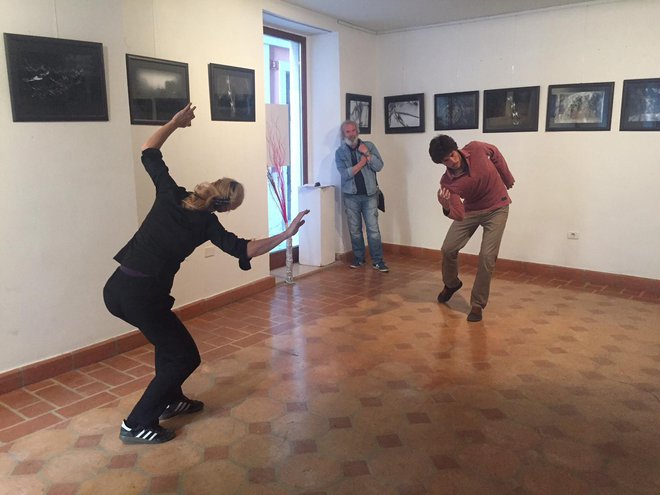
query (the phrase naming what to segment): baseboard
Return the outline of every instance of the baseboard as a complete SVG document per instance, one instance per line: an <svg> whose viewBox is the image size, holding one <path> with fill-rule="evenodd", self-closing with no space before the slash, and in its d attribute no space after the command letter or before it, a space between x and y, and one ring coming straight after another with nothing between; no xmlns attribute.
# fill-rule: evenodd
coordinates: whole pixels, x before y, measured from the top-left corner
<svg viewBox="0 0 660 495"><path fill-rule="evenodd" d="M593 287L617 287L617 293L623 296L641 294L637 298L651 302L660 302L660 280L520 261L504 259L498 259L494 275L512 272L549 281L565 281L566 285L577 289ZM0 394L109 358L145 344L146 340L139 331L134 330L123 335L52 358L0 374ZM269 289L275 287L275 278L270 276L257 281L209 298L174 309L178 316L183 320L192 318L216 308L220 307ZM406 256L440 263L442 256L440 250L383 243L383 249L386 254ZM478 256L460 253L459 262L464 266L477 267ZM352 251L335 255L338 261L348 262L352 261ZM618 295L610 291L607 295Z"/></svg>
<svg viewBox="0 0 660 495"><path fill-rule="evenodd" d="M92 364L146 344L148 342L141 333L135 329L117 337L52 358L40 361L14 370L10 370L0 374L0 395L22 387ZM175 309L174 312L183 320L190 319L204 313L269 289L275 287L275 277L269 276L256 281L203 300L198 301Z"/></svg>
<svg viewBox="0 0 660 495"><path fill-rule="evenodd" d="M609 286L619 288L623 296L629 293L645 293L643 298L656 303L660 296L660 280L572 268L529 262L504 259L499 258L495 267L494 276L506 272L513 272L549 280L567 281L575 288L587 285L596 286ZM383 243L383 251L388 254L407 256L430 261L440 263L442 258L441 251L431 249ZM459 263L464 266L476 267L478 262L478 255L459 253ZM351 252L340 255L341 260L351 259Z"/></svg>

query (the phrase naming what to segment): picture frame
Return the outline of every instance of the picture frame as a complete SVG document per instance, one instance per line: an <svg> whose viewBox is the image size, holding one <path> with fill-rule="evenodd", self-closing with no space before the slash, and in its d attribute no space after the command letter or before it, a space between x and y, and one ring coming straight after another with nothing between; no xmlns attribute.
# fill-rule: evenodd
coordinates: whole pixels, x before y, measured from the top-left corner
<svg viewBox="0 0 660 495"><path fill-rule="evenodd" d="M479 91L466 91L460 92L437 94L434 95L434 130L478 129L479 105Z"/></svg>
<svg viewBox="0 0 660 495"><path fill-rule="evenodd" d="M404 95L390 96L384 98L385 132L387 134L425 132L424 93L422 93Z"/></svg>
<svg viewBox="0 0 660 495"><path fill-rule="evenodd" d="M161 125L166 123L190 101L188 64L184 63L129 54L126 54L126 61L129 99L130 123L136 125Z"/></svg>
<svg viewBox="0 0 660 495"><path fill-rule="evenodd" d="M355 121L358 125L359 134L371 134L371 110L372 96L348 93L346 95L346 120L350 120Z"/></svg>
<svg viewBox="0 0 660 495"><path fill-rule="evenodd" d="M619 131L660 131L660 78L653 79L635 79L623 81L623 92L621 113Z"/></svg>
<svg viewBox="0 0 660 495"><path fill-rule="evenodd" d="M540 86L529 86L527 87L519 87L488 90L484 90L483 133L509 132L538 132Z"/></svg>
<svg viewBox="0 0 660 495"><path fill-rule="evenodd" d="M597 83L561 84L548 86L548 96L546 120L546 131L609 131L611 127L611 122L613 99L614 82Z"/></svg>
<svg viewBox="0 0 660 495"><path fill-rule="evenodd" d="M103 48L102 43L5 33L4 39L13 122L97 121L108 121L108 113Z"/></svg>
<svg viewBox="0 0 660 495"><path fill-rule="evenodd" d="M211 120L218 121L256 121L255 102L255 71L251 69L210 63L208 66L211 109Z"/></svg>

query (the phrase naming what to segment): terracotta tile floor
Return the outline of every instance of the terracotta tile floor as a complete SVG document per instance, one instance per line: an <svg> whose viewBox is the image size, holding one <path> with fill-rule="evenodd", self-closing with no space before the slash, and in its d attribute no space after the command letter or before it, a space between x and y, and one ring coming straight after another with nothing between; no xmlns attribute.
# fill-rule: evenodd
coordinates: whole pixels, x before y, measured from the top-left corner
<svg viewBox="0 0 660 495"><path fill-rule="evenodd" d="M488 494L594 494L658 495L660 483L660 304L624 297L611 287L565 288L566 282L544 280L502 272L493 281L491 301L482 323L466 323L473 273L462 275L465 286L446 306L434 302L440 285L439 267L422 260L391 256L389 275L365 267L354 271L341 264L301 278L292 286L284 285L187 321L203 354L203 364L184 385L188 395L206 401L204 412L167 421L179 434L174 441L158 446L123 446L117 438L119 424L150 377L152 353L148 346L0 397L0 494L271 494Z"/></svg>

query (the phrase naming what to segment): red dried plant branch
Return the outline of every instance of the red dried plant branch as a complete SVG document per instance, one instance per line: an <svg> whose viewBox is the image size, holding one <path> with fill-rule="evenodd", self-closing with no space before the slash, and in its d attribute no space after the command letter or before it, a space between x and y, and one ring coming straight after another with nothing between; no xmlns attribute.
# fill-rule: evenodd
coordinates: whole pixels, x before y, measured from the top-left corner
<svg viewBox="0 0 660 495"><path fill-rule="evenodd" d="M285 147L278 129L276 125L267 125L267 141L269 156L272 161L270 165L272 168L267 167L267 175L270 186L270 190L281 214L285 225L288 226L288 220L286 190L286 186L284 178L284 168L286 165L286 161Z"/></svg>

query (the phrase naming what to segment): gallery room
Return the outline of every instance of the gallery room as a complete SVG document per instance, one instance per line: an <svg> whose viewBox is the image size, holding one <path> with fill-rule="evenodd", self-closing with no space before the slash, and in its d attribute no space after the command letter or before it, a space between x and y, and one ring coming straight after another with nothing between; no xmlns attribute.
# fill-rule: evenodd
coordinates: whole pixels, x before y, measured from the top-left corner
<svg viewBox="0 0 660 495"><path fill-rule="evenodd" d="M0 493L376 494L655 494L660 492L660 198L660 30L659 0L547 0L475 2L476 7L459 1L173 0L1 0L0 11L4 55L0 57L0 204L3 210L0 283ZM153 379L160 358L149 332L109 313L103 287L122 266L138 280L150 279L125 259L125 247L152 210L159 154L173 179L192 202L205 196L197 186L228 177L228 199L238 203L202 212L241 239L201 237L179 268L171 288L174 313L192 336L201 362L181 386L188 409L160 417L151 427L172 433L159 444L127 439L136 404ZM441 248L457 219L441 200L449 156L435 157L429 143L439 134L452 137L460 150L481 141L502 155L515 182L505 180L508 217L493 267L488 300L473 319L484 228L479 228L458 254L460 291L448 281ZM376 212L383 258L374 259L372 236L360 259L352 237L343 177L338 170L345 120L355 121L361 146L349 165L379 163L377 179L386 210ZM304 224L286 243L299 211L310 208ZM451 205L469 209L471 200L462 196ZM470 153L454 151L463 168Z"/></svg>

